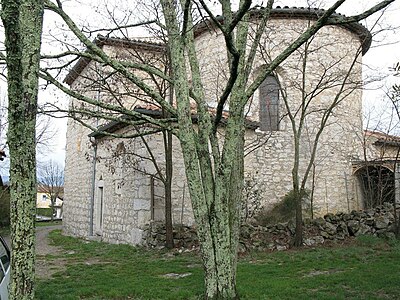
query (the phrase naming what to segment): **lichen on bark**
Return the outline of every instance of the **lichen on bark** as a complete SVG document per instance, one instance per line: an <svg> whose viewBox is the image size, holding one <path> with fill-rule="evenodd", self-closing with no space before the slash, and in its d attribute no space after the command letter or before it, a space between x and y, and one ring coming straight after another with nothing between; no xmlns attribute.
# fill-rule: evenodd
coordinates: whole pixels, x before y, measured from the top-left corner
<svg viewBox="0 0 400 300"><path fill-rule="evenodd" d="M10 209L12 257L11 262L11 272L10 299L15 300L34 299L35 233L34 227L36 204L36 171L35 136L37 105L38 83L41 37L43 14L43 0L7 0L1 2L2 8L1 15L5 31L5 35L8 93L8 128L7 139L10 155L10 184L11 204Z"/></svg>

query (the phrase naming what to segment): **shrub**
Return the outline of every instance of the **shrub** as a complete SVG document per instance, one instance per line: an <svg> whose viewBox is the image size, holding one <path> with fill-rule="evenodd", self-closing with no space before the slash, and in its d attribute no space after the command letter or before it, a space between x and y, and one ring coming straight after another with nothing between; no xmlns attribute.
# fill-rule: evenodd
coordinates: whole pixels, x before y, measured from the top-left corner
<svg viewBox="0 0 400 300"><path fill-rule="evenodd" d="M53 213L53 208L37 208L36 210L36 214L39 216L51 217Z"/></svg>
<svg viewBox="0 0 400 300"><path fill-rule="evenodd" d="M277 203L270 209L263 208L258 214L255 218L258 224L263 225L270 225L289 221L295 219L296 209L296 201L295 194L293 190L292 190L283 197L281 201ZM305 190L302 195L303 209L303 214L304 212L308 213L309 209L309 191Z"/></svg>
<svg viewBox="0 0 400 300"><path fill-rule="evenodd" d="M3 227L9 226L10 222L10 196L9 187L7 186L0 186L0 226Z"/></svg>

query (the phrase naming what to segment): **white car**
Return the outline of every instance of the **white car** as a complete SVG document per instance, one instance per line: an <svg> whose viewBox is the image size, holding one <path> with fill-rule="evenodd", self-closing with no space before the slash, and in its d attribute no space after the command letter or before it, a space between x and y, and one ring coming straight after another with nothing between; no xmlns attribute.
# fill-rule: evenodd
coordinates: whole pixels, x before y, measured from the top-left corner
<svg viewBox="0 0 400 300"><path fill-rule="evenodd" d="M0 300L8 300L9 291L8 290L10 278L10 252L3 238L0 235Z"/></svg>

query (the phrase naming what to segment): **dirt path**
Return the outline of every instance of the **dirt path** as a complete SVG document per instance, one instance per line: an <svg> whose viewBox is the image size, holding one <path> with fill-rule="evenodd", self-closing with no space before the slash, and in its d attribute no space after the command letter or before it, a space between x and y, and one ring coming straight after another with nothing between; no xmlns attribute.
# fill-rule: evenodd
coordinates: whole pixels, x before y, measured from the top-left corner
<svg viewBox="0 0 400 300"><path fill-rule="evenodd" d="M62 250L55 246L50 245L49 242L48 236L51 231L62 228L62 225L57 225L55 226L45 226L36 228L36 275L40 278L48 277L57 271L63 268L63 264L61 260L59 264L52 265L51 268L46 261L44 257L47 255L62 255ZM10 245L10 239L7 235L5 238L7 244Z"/></svg>
<svg viewBox="0 0 400 300"><path fill-rule="evenodd" d="M62 251L61 249L55 246L49 244L49 240L48 236L51 231L62 228L62 225L55 225L57 226L36 227L36 260L35 273L38 278L49 278L55 273L65 268L65 262L61 259L51 260L51 262L45 259L46 254L47 255L57 256L61 257Z"/></svg>
<svg viewBox="0 0 400 300"><path fill-rule="evenodd" d="M36 230L36 254L39 255L56 254L59 250L58 248L49 244L48 236L49 232L57 229L61 229L63 225L56 225L54 226L49 226L37 227ZM5 236L4 238L7 244L10 246L10 238L9 236Z"/></svg>
<svg viewBox="0 0 400 300"><path fill-rule="evenodd" d="M49 232L57 229L61 229L63 225L58 225L54 226L36 227L36 252L37 256L44 256L49 254L53 255L60 254L61 250L57 247L53 246L49 244L49 240L48 238Z"/></svg>

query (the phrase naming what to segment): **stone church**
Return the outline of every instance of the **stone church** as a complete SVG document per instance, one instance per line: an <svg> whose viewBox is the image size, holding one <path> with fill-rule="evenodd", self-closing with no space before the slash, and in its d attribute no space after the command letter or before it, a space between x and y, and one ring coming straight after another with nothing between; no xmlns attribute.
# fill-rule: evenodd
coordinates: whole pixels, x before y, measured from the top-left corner
<svg viewBox="0 0 400 300"><path fill-rule="evenodd" d="M318 133L323 116L334 100L338 101L320 137L315 162L311 165L307 189L311 191L314 215L365 208L366 204L363 192L366 166L365 161L376 160L372 168L383 166L375 158L381 157L389 173L393 172L393 150L383 151L384 145L396 147L399 141L391 139L392 144L378 143L387 137L369 132L366 139L362 127L362 55L369 51L371 36L368 30L358 23L325 27L306 45L294 53L269 76L250 100L246 111L245 178L257 199L248 200L269 208L292 189L292 172L294 156L294 138L289 114L298 115L306 102L308 112L304 120L304 127L300 147L300 177L306 172L312 151L313 141ZM90 127L71 119L68 124L65 175L64 230L68 234L84 237L97 236L106 242L140 244L144 226L154 221L162 221L164 217L164 187L158 175L165 167L164 133L158 132L143 137L121 138L132 131L132 126L111 118L106 121L94 118L85 120ZM78 60L64 80L72 89L98 101L123 101L125 106L135 111L155 117L161 114L160 108L138 95L136 89L95 61L83 57ZM321 15L321 11L316 9L279 7L272 10L270 19L259 46L256 63L252 71L253 76ZM196 27L195 37L206 94L211 112L216 109L215 94L224 75L220 68L225 54L223 35L204 22ZM166 49L162 44L146 40L132 40L99 36L94 42L108 54L123 61L134 62L144 58L161 68ZM173 163L172 190L172 205L173 223L190 225L194 223L179 141L173 137L172 159ZM85 106L77 99L70 100L71 111ZM250 18L255 25L258 20L256 10ZM227 111L223 118L222 123L230 116ZM111 97L118 93L124 100ZM148 76L143 72L138 72L136 76Z"/></svg>

